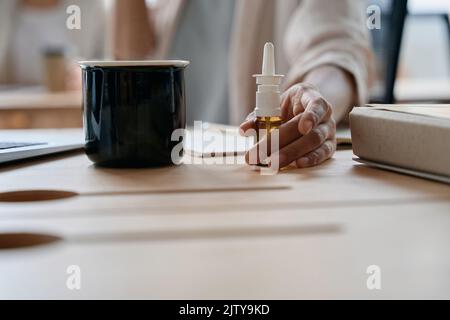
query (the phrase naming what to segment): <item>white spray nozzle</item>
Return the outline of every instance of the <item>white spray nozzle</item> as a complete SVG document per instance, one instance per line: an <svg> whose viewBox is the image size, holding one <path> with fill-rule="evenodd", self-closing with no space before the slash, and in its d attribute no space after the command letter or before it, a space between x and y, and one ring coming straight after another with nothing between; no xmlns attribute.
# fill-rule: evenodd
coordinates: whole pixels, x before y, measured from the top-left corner
<svg viewBox="0 0 450 320"><path fill-rule="evenodd" d="M263 75L272 76L276 75L275 74L275 60L274 45L271 43L266 43L264 47L263 61L262 72Z"/></svg>
<svg viewBox="0 0 450 320"><path fill-rule="evenodd" d="M265 44L264 49L262 68L262 73L258 75L254 75L257 79L257 84L264 85L279 85L283 76L281 75L277 75L275 69L275 49L272 43L269 42Z"/></svg>
<svg viewBox="0 0 450 320"><path fill-rule="evenodd" d="M277 75L275 68L275 49L273 43L265 43L264 49L262 69L262 73L258 75L254 75L256 78L256 82L258 86L258 91L256 95L256 115L262 117L275 117L281 115L280 104L280 95L279 86L283 77L282 75Z"/></svg>

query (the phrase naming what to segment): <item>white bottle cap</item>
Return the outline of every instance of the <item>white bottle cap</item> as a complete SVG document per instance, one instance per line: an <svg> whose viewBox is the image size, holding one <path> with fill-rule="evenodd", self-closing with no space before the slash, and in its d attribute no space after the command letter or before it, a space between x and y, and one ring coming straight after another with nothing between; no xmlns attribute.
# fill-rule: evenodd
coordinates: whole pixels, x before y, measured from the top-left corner
<svg viewBox="0 0 450 320"><path fill-rule="evenodd" d="M262 68L262 74L254 75L258 88L256 95L256 105L255 112L257 117L281 117L281 112L280 103L281 103L279 86L280 86L283 75L277 75L275 71L275 51L273 43L266 43L264 47L264 52Z"/></svg>

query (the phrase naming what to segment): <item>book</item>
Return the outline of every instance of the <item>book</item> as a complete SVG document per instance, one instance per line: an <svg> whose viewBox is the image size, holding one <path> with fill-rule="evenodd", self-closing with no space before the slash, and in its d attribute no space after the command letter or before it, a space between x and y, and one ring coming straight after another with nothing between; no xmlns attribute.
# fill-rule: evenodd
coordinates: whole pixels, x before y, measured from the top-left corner
<svg viewBox="0 0 450 320"><path fill-rule="evenodd" d="M442 182L450 183L450 105L369 105L365 107L355 108L350 115L350 121L353 149L358 161L380 168L404 173Z"/></svg>

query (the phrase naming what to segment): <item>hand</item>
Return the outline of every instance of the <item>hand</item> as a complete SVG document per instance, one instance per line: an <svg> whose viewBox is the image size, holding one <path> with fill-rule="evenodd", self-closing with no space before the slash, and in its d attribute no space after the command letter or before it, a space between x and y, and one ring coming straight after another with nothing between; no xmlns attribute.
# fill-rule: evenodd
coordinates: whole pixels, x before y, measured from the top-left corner
<svg viewBox="0 0 450 320"><path fill-rule="evenodd" d="M336 124L332 116L333 111L331 106L318 90L307 84L298 84L293 86L282 95L281 104L283 124L279 129L279 143L280 151L269 156L278 156L280 169L294 163L299 168L305 168L315 166L321 164L332 157L336 150ZM255 129L255 118L252 113L240 127L241 133L245 134L250 129ZM247 153L246 158L247 163L249 163L249 154L253 152L257 152L257 144ZM264 140L258 143L266 143Z"/></svg>

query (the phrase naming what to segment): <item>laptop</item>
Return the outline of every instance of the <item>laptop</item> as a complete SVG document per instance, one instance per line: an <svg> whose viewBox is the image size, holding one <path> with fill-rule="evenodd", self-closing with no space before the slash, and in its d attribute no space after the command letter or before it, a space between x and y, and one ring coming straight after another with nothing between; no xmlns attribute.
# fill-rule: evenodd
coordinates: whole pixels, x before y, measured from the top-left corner
<svg viewBox="0 0 450 320"><path fill-rule="evenodd" d="M39 130L0 130L0 164L21 160L34 158L47 155L56 154L64 152L83 149L84 145L84 141L83 134L81 129Z"/></svg>

